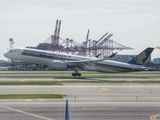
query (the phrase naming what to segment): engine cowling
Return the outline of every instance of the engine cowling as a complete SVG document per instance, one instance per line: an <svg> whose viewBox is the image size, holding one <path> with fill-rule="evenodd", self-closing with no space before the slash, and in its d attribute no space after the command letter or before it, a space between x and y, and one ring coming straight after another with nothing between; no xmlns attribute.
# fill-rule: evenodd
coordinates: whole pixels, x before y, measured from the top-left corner
<svg viewBox="0 0 160 120"><path fill-rule="evenodd" d="M53 67L52 65L53 69L58 70L66 70L68 67L67 63L66 63L62 61L54 61L53 63Z"/></svg>

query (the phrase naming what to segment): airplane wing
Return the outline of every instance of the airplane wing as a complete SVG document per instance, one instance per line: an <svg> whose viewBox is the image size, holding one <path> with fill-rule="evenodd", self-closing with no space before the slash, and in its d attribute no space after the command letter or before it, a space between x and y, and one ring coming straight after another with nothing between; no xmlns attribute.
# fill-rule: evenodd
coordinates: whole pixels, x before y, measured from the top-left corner
<svg viewBox="0 0 160 120"><path fill-rule="evenodd" d="M111 58L117 54L117 52L115 53L110 56L106 58L100 59L88 60L74 61L68 61L66 62L69 66L74 67L76 66L82 68L87 65L95 66L95 63L102 61L107 60L110 58Z"/></svg>
<svg viewBox="0 0 160 120"><path fill-rule="evenodd" d="M82 61L67 61L66 63L71 67L78 67L82 68L87 65L89 65L94 66L95 64L94 63L99 61L95 60L85 60L87 61L84 60Z"/></svg>

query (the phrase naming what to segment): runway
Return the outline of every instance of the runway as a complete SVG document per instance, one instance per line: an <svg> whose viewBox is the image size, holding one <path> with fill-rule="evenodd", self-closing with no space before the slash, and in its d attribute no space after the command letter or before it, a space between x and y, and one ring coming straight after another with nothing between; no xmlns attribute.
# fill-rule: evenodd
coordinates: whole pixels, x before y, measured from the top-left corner
<svg viewBox="0 0 160 120"><path fill-rule="evenodd" d="M72 120L156 120L160 119L160 84L156 84L124 83L66 83L62 85L51 86L49 85L22 85L20 86L16 85L0 86L0 94L45 94L43 93L50 94L63 94L65 98L61 99L0 99L0 119L3 120L64 120L65 112L65 100L69 98L70 118Z"/></svg>
<svg viewBox="0 0 160 120"><path fill-rule="evenodd" d="M154 120L158 120L160 112L160 103L158 102L103 102L99 101L95 102L85 101L87 102L81 101L76 101L71 100L69 101L70 115L70 119L73 120L151 120L151 116ZM11 100L10 102L1 102L0 105L0 116L1 120L18 120L16 119L23 120L64 120L65 112L65 100L61 100L43 101L34 101L30 102L22 101L16 102ZM154 119L155 116L156 119Z"/></svg>
<svg viewBox="0 0 160 120"><path fill-rule="evenodd" d="M90 101L99 100L104 100L109 102L113 101L118 102L118 101L133 102L135 101L154 102L160 101L160 85L158 84L103 84L97 84L99 83L94 84L90 83L89 84L85 83L86 84L82 83L72 84L66 83L68 84L52 86L40 85L28 85L16 86L18 85L13 86L9 85L10 86L1 86L0 89L0 94L60 94L64 95L64 99L77 100L86 100Z"/></svg>

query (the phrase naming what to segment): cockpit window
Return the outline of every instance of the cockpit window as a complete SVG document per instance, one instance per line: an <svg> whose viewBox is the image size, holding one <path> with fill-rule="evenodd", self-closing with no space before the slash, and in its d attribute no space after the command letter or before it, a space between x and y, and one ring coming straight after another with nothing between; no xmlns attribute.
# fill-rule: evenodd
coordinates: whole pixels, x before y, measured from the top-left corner
<svg viewBox="0 0 160 120"><path fill-rule="evenodd" d="M12 52L12 50L9 51Z"/></svg>

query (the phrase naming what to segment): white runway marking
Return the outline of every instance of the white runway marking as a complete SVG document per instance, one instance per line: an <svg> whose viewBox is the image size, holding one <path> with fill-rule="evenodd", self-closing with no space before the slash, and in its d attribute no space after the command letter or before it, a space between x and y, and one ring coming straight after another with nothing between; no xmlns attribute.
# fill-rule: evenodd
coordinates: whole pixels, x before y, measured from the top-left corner
<svg viewBox="0 0 160 120"><path fill-rule="evenodd" d="M81 109L88 110L112 110L116 108L83 108Z"/></svg>
<svg viewBox="0 0 160 120"><path fill-rule="evenodd" d="M25 114L35 117L45 120L53 120L55 119L48 118L34 114L22 111L23 110L16 109L9 107L3 106L3 108L7 108L6 109L14 111Z"/></svg>

